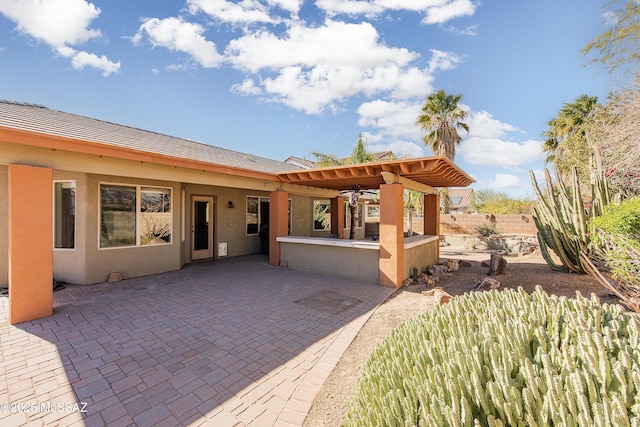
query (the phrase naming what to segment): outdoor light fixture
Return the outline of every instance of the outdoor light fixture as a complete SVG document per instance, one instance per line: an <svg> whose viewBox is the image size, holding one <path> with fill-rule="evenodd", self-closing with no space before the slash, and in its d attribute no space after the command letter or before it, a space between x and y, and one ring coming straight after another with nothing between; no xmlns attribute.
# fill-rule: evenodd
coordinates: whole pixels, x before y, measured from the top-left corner
<svg viewBox="0 0 640 427"><path fill-rule="evenodd" d="M228 201L227 207L230 208L235 208L234 203L232 201Z"/></svg>

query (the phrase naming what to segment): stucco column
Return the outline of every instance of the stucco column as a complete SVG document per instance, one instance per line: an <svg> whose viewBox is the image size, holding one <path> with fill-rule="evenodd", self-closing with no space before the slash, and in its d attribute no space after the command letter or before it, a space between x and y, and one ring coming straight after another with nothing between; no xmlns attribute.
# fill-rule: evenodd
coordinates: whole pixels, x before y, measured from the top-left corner
<svg viewBox="0 0 640 427"><path fill-rule="evenodd" d="M344 230L345 226L344 221L344 201L341 197L331 198L330 204L331 224L331 235L338 235L340 239L344 239Z"/></svg>
<svg viewBox="0 0 640 427"><path fill-rule="evenodd" d="M9 263L9 322L15 324L53 315L53 221L52 217L53 191L53 175L51 169L31 166L11 164L8 168L8 241Z"/></svg>
<svg viewBox="0 0 640 427"><path fill-rule="evenodd" d="M385 184L380 186L380 227L379 231L380 251L379 267L380 273L380 284L386 286L392 286L398 288L402 286L404 265L403 199L404 193L404 186L401 184Z"/></svg>
<svg viewBox="0 0 640 427"><path fill-rule="evenodd" d="M426 194L424 197L423 212L424 224L424 235L430 235L439 236L440 226L440 194ZM440 244L438 243L436 251L436 259L439 260L440 256Z"/></svg>
<svg viewBox="0 0 640 427"><path fill-rule="evenodd" d="M269 229L269 262L271 265L278 266L280 265L280 243L275 240L278 237L288 236L288 192L284 191L275 191L270 193Z"/></svg>

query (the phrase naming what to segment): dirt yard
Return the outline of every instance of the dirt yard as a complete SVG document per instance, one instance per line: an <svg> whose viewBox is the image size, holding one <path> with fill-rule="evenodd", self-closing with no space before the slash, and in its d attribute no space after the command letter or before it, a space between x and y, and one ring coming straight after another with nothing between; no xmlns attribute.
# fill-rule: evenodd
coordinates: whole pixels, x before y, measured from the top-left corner
<svg viewBox="0 0 640 427"><path fill-rule="evenodd" d="M399 324L414 317L433 306L433 299L422 295L421 291L428 290L423 286L410 286L399 290L377 308L345 353L319 392L303 425L311 427L332 426L339 426L343 417L346 413L349 398L356 385L366 362L378 344ZM539 254L533 254L520 257L506 257L508 263L504 274L495 277L501 284L501 289L521 287L531 293L537 284L543 287L547 293L575 297L577 290L584 296L597 295L603 303L617 303L617 298L609 296L598 282L590 276L551 271ZM469 292L474 292L474 286L487 277L488 267L481 267L481 261L490 259L490 252L469 251L450 247L441 248L441 259L460 259L469 261L472 267L461 267L449 277L439 282L436 286L441 286L443 290L454 296Z"/></svg>

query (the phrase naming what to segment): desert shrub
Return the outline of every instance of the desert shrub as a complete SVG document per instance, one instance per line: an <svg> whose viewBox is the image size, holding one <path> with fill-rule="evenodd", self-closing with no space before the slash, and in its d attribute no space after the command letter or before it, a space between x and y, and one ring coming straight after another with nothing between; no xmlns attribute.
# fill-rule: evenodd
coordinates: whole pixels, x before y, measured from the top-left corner
<svg viewBox="0 0 640 427"><path fill-rule="evenodd" d="M640 319L617 305L602 305L595 299L548 296L540 287L531 296L521 289L471 293L455 298L447 305L439 306L396 328L376 350L368 362L349 405L349 410L343 422L344 426L567 426L575 425L616 426L640 426Z"/></svg>
<svg viewBox="0 0 640 427"><path fill-rule="evenodd" d="M601 216L593 219L590 224L594 235L593 243L603 250L605 259L611 270L613 277L626 283L640 290L640 196L615 205L610 205Z"/></svg>
<svg viewBox="0 0 640 427"><path fill-rule="evenodd" d="M489 223L485 223L476 226L475 229L477 233L484 237L489 237L493 235L498 235L500 234L495 224Z"/></svg>

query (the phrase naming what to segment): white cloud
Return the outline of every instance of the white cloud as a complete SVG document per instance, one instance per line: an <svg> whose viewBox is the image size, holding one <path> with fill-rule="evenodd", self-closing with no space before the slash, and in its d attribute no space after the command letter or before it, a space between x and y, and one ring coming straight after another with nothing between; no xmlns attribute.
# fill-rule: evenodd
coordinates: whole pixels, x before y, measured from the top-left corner
<svg viewBox="0 0 640 427"><path fill-rule="evenodd" d="M187 4L189 12L194 14L200 11L202 11L212 17L226 23L273 23L274 21L270 15L267 7L256 0L243 0L239 2L234 2L223 0L187 0Z"/></svg>
<svg viewBox="0 0 640 427"><path fill-rule="evenodd" d="M367 17L374 17L388 11L400 11L423 12L425 16L422 22L425 24L441 24L457 17L473 15L477 6L471 0L375 0L371 1L359 0L317 0L316 5L327 13L330 17L342 14L352 16L363 15Z"/></svg>
<svg viewBox="0 0 640 427"><path fill-rule="evenodd" d="M445 4L435 7L428 8L426 12L426 16L423 20L423 23L428 24L442 24L454 18L473 15L477 6L476 4L469 0L453 0L445 2Z"/></svg>
<svg viewBox="0 0 640 427"><path fill-rule="evenodd" d="M370 23L353 24L328 20L323 26L311 28L298 23L292 25L283 36L279 36L266 30L255 32L231 41L225 51L227 61L240 70L264 75L260 78L261 89L271 99L310 114L320 114L327 108L335 112L339 110L341 102L347 98L359 95L370 97L385 93L396 98L410 98L431 89L432 76L429 71L411 67L409 63L418 58L418 54L407 49L389 47L379 42L379 33Z"/></svg>
<svg viewBox="0 0 640 427"><path fill-rule="evenodd" d="M80 70L89 67L95 68L102 71L103 76L106 77L113 73L118 73L121 65L120 62L115 63L111 61L104 55L100 56L90 53L82 51L77 51L69 47L62 47L57 50L60 55L71 58L73 68Z"/></svg>
<svg viewBox="0 0 640 427"><path fill-rule="evenodd" d="M468 117L465 121L470 126L470 131L469 135L472 137L485 138L501 138L509 132L519 132L520 130L515 126L495 120L490 112L483 111L475 112L469 110L469 107L465 105L460 106L468 111L469 111Z"/></svg>
<svg viewBox="0 0 640 427"><path fill-rule="evenodd" d="M502 173L497 173L494 180L491 182L490 187L493 188L516 188L520 187L521 183L519 177L515 175Z"/></svg>
<svg viewBox="0 0 640 427"><path fill-rule="evenodd" d="M218 54L215 43L206 40L203 34L205 29L201 25L192 23L186 22L179 18L170 17L165 19L151 18L146 18L140 26L138 31L132 40L135 45L140 44L145 35L154 47L161 46L173 51L182 52L187 54L202 66L206 68L211 68L219 66L223 58Z"/></svg>
<svg viewBox="0 0 640 427"><path fill-rule="evenodd" d="M100 15L101 11L95 5L84 0L50 0L44 1L22 0L0 1L0 12L16 23L18 31L50 45L57 52L61 55L72 59L72 66L76 69L91 67L103 71L103 77L118 72L120 68L120 63L111 62L105 55L100 56L86 52L77 52L72 46L83 43L101 36L100 30L90 28L91 22Z"/></svg>
<svg viewBox="0 0 640 427"><path fill-rule="evenodd" d="M362 103L357 111L360 117L358 124L363 127L369 127L381 129L384 134L395 137L403 137L416 140L420 138L420 131L418 127L415 123L417 118L420 113L421 104L409 102L397 101L374 100L369 102Z"/></svg>
<svg viewBox="0 0 640 427"><path fill-rule="evenodd" d="M393 64L404 66L418 57L418 54L405 48L390 48L378 42L379 35L375 27L369 23L352 24L336 21L328 21L321 27L309 27L294 23L282 37L265 30L255 32L231 41L225 52L231 62L238 68L251 72L257 72L264 69L276 70L290 66L301 66L312 67L320 65L329 66L356 66L364 68Z"/></svg>
<svg viewBox="0 0 640 427"><path fill-rule="evenodd" d="M455 68L456 65L462 61L462 58L455 54L450 52L446 52L434 49L431 49L432 57L429 62L429 69L431 72L435 72L439 70L444 71L449 70Z"/></svg>
<svg viewBox="0 0 640 427"><path fill-rule="evenodd" d="M54 0L42 1L22 0L0 1L0 12L16 23L19 31L41 40L54 47L77 44L101 35L100 31L88 28L92 21L100 15L100 10L94 5L83 0Z"/></svg>
<svg viewBox="0 0 640 427"><path fill-rule="evenodd" d="M236 84L232 86L231 91L234 93L241 95L260 95L263 91L258 87L257 87L252 79L246 79L240 84Z"/></svg>
<svg viewBox="0 0 640 427"><path fill-rule="evenodd" d="M474 165L501 166L507 168L513 168L534 161L542 159L543 155L540 141L529 140L522 143L506 141L495 138L487 138L471 137L463 140L457 150L457 154L461 155L466 162Z"/></svg>

